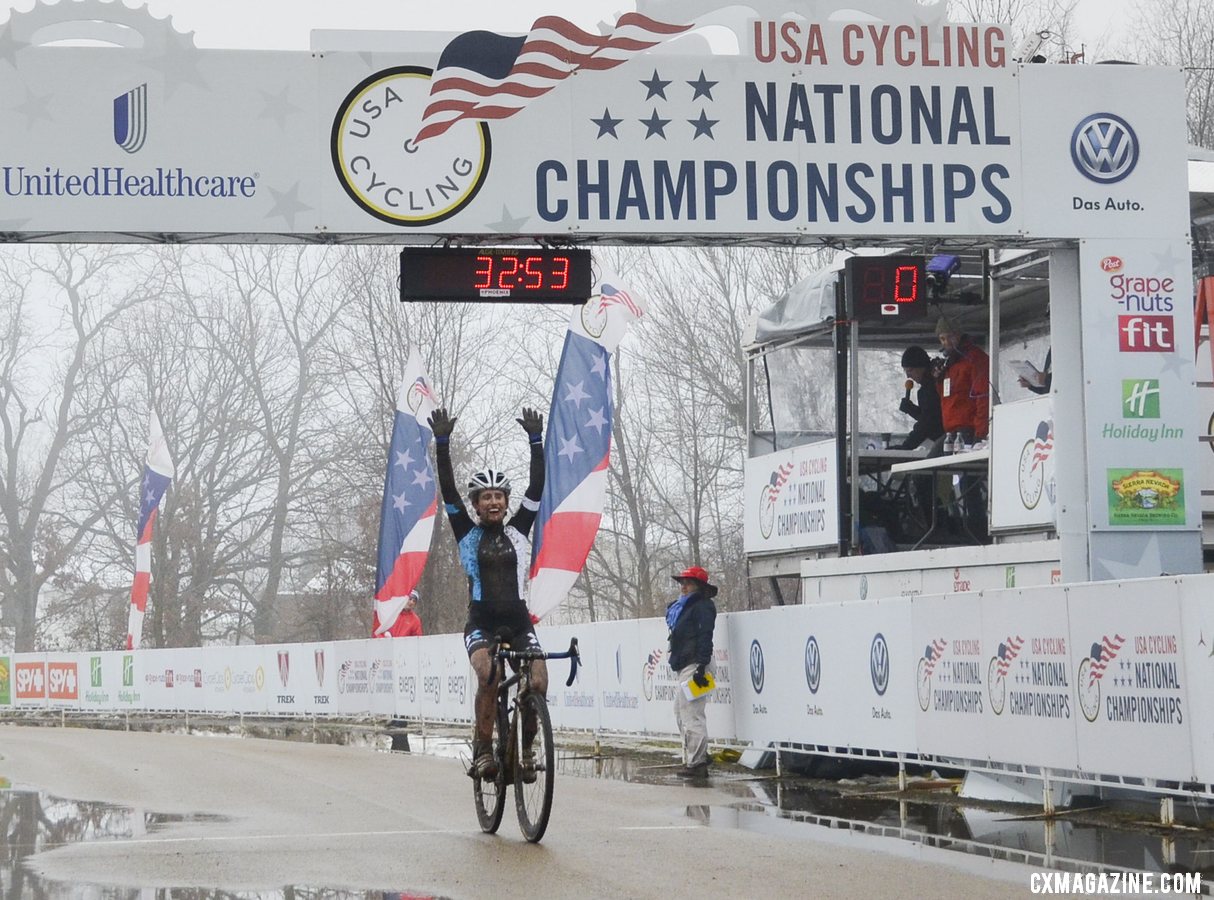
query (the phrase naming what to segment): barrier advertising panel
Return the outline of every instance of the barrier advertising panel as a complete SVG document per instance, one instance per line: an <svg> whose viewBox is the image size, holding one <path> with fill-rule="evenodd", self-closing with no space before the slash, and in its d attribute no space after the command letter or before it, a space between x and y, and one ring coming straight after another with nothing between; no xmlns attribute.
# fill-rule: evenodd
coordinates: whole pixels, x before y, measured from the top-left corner
<svg viewBox="0 0 1214 900"><path fill-rule="evenodd" d="M599 727L608 730L629 733L638 733L644 730L643 700L643 677L647 658L641 647L640 624L638 620L595 623L592 631L583 630L578 634L583 664L590 669L581 676L582 683L597 684Z"/></svg>
<svg viewBox="0 0 1214 900"><path fill-rule="evenodd" d="M138 710L144 708L143 684L137 680L137 658L142 658L141 654L124 651L104 651L95 653L81 654L81 667L82 687L80 700L81 708L99 710Z"/></svg>
<svg viewBox="0 0 1214 900"><path fill-rule="evenodd" d="M40 708L47 706L47 678L45 653L20 653L13 656L13 699L15 707L32 708Z"/></svg>
<svg viewBox="0 0 1214 900"><path fill-rule="evenodd" d="M1053 527L1056 520L1055 502L1056 495L1052 401L1047 396L1032 399L994 405L992 431L1000 437L992 446L991 528L1008 530Z"/></svg>
<svg viewBox="0 0 1214 900"><path fill-rule="evenodd" d="M1182 656L1181 620L1178 585L1171 579L1143 579L1102 585L1080 584L1068 589L1072 658L1076 666L1076 689L1079 711L1076 724L1079 766L1086 771L1137 776L1147 760L1153 777L1190 781L1194 773L1188 680Z"/></svg>
<svg viewBox="0 0 1214 900"><path fill-rule="evenodd" d="M333 645L324 643L264 645L264 660L274 666L266 675L267 708L270 713L285 715L304 713L331 713L333 671L327 671L327 657L331 657Z"/></svg>
<svg viewBox="0 0 1214 900"><path fill-rule="evenodd" d="M395 683L395 715L400 718L415 719L419 717L421 709L420 654L422 639L417 637L388 638L392 646L393 660L393 671Z"/></svg>
<svg viewBox="0 0 1214 900"><path fill-rule="evenodd" d="M270 661L269 650L263 645L245 645L222 648L220 653L211 655L208 659L209 667L204 670L207 683L207 709L225 709L243 713L264 714L269 710L269 671Z"/></svg>
<svg viewBox="0 0 1214 900"><path fill-rule="evenodd" d="M747 553L814 548L834 545L839 541L838 478L836 462L836 441L829 440L746 459L743 496L745 548Z"/></svg>
<svg viewBox="0 0 1214 900"><path fill-rule="evenodd" d="M0 707L8 707L12 705L13 699L13 679L12 658L7 656L0 656Z"/></svg>
<svg viewBox="0 0 1214 900"><path fill-rule="evenodd" d="M989 592L982 599L982 668L989 714L985 718L988 745L985 757L994 760L1060 768L1076 768L1076 682L1066 598L1067 589L1060 586Z"/></svg>
<svg viewBox="0 0 1214 900"><path fill-rule="evenodd" d="M64 654L52 653L47 656L47 694L48 704L53 707L79 707L81 698L81 687L78 660L76 654Z"/></svg>
<svg viewBox="0 0 1214 900"><path fill-rule="evenodd" d="M969 595L933 595L913 598L911 602L913 645L916 654L912 659L916 696L916 736L920 752L957 755L977 759L990 758L985 720L989 711L988 692L986 687L989 650L982 637L983 595Z"/></svg>
<svg viewBox="0 0 1214 900"><path fill-rule="evenodd" d="M1207 783L1214 783L1214 605L1210 601L1210 587L1202 582L1184 578L1179 585L1179 597L1181 621L1180 648L1185 663L1182 677L1187 688L1189 701L1187 726L1190 731L1195 779Z"/></svg>
<svg viewBox="0 0 1214 900"><path fill-rule="evenodd" d="M600 726L600 704L597 690L595 648L601 638L597 630L591 631L584 626L567 625L563 626L537 626L537 636L546 652L562 652L568 649L571 638L578 637L585 669L580 668L578 676L573 685L566 687L570 664L565 660L552 660L548 662L549 685L547 697L553 721L568 729L594 731Z"/></svg>
<svg viewBox="0 0 1214 900"><path fill-rule="evenodd" d="M737 613L729 616L731 643L726 645L734 664L730 666L733 711L736 717L738 737L763 745L770 742L789 738L791 724L802 721L804 679L801 675L802 646L800 639L806 617L806 607L781 607L762 613Z"/></svg>

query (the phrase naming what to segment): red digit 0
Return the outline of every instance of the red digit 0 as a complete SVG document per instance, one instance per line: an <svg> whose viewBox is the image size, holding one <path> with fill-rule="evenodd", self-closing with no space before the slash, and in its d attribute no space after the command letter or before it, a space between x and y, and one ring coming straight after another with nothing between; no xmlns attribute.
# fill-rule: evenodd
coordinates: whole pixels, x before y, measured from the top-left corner
<svg viewBox="0 0 1214 900"><path fill-rule="evenodd" d="M917 300L918 292L918 267L913 265L904 265L896 268L894 282L894 300L898 303L912 303ZM904 294L904 276L909 276L909 292Z"/></svg>

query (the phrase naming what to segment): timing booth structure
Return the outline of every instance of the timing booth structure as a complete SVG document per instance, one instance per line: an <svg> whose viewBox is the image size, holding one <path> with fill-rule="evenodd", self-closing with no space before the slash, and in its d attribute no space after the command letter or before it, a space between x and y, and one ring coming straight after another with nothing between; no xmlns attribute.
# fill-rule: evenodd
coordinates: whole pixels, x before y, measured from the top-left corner
<svg viewBox="0 0 1214 900"><path fill-rule="evenodd" d="M746 542L754 575L789 573L802 577L805 605L730 616L733 694L715 722L739 740L832 753L949 759L970 766L1179 784L1214 785L1205 645L1214 633L1203 602L1201 502L1183 75L1171 68L1021 64L1002 25L942 22L943 4L866 0L836 15L816 4L734 20L705 3L652 0L595 36L539 19L530 36L317 33L311 52L204 51L166 24L115 4L61 3L13 13L0 34L0 232L8 241L339 242L556 248L622 242L790 244L881 248L928 262L943 252L977 265L989 348L999 348L1000 314L1048 288L1054 384L1048 399L996 406L990 454L993 531L1028 538L976 550L854 557L854 522L840 522L840 485L858 491L857 351L866 333L900 345L903 326L883 321L885 308L911 307L928 274L914 261L856 279L876 294L874 322L830 306L831 330L853 334L834 354L849 374L846 425L823 442L785 440L780 421L755 426L746 474ZM225 689L268 678L269 666L181 664L178 670ZM63 18L79 18L115 47L42 46L64 37ZM584 721L613 722L597 684L576 704ZM1052 445L1044 466L1021 463L1042 422ZM494 290L516 290L525 279L498 268ZM595 677L624 679L623 650ZM39 703L34 662L23 685ZM756 353L756 364L781 365L775 353ZM157 677L151 657L130 666ZM419 657L418 679L439 679ZM367 650L359 666L383 674ZM976 567L953 554L984 553Z"/></svg>

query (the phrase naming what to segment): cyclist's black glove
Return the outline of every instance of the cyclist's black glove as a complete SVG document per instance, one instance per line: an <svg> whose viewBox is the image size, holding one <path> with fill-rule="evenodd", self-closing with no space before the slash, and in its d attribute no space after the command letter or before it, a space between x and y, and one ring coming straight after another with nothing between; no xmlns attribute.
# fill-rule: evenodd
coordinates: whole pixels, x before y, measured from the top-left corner
<svg viewBox="0 0 1214 900"><path fill-rule="evenodd" d="M705 665L701 664L696 669L692 677L692 681L699 687L706 688L710 685L706 675L706 669Z"/></svg>
<svg viewBox="0 0 1214 900"><path fill-rule="evenodd" d="M446 408L438 408L433 411L428 420L429 425L437 443L446 443L452 434L457 417L450 416Z"/></svg>
<svg viewBox="0 0 1214 900"><path fill-rule="evenodd" d="M543 424L543 416L537 411L530 408L524 408L522 412L522 416L516 420L526 431L532 443L536 443L542 440Z"/></svg>

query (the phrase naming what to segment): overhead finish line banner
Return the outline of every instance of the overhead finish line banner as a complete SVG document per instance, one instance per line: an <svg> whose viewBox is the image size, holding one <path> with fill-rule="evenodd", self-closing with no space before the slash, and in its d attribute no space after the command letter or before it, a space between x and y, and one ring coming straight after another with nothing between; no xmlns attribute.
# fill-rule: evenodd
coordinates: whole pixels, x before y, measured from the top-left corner
<svg viewBox="0 0 1214 900"><path fill-rule="evenodd" d="M915 23L923 8L908 0L895 21L855 23L762 18L738 24L736 53L713 53L696 23L626 14L605 35L588 35L557 16L539 19L526 37L467 32L442 45L431 36L397 53L283 53L200 50L166 24L149 18L143 49L26 46L43 7L13 15L0 37L0 231L14 238L153 235L185 238L275 235L317 240L389 235L408 241L450 235L687 236L766 236L781 240L821 236L994 236L1048 238L1147 236L1183 241L1188 235L1183 79L1171 69L1016 64L1002 25Z"/></svg>

